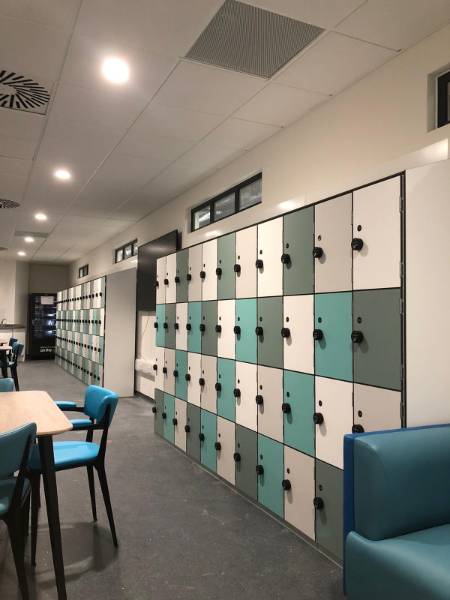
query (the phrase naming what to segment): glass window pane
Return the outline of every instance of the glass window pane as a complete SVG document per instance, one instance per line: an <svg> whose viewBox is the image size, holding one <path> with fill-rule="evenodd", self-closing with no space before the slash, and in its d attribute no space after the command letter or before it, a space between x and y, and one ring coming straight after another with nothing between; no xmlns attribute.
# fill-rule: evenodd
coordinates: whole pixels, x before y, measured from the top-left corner
<svg viewBox="0 0 450 600"><path fill-rule="evenodd" d="M123 249L120 249L116 250L116 262L119 262L123 260Z"/></svg>
<svg viewBox="0 0 450 600"><path fill-rule="evenodd" d="M215 201L214 206L214 212L216 221L229 216L235 213L235 195L236 194L232 193L220 199Z"/></svg>
<svg viewBox="0 0 450 600"><path fill-rule="evenodd" d="M210 213L210 209L209 205L198 209L194 213L194 220L193 229L195 230L199 228L209 224L211 218Z"/></svg>
<svg viewBox="0 0 450 600"><path fill-rule="evenodd" d="M137 241L133 243L133 254L134 256L138 254L138 245Z"/></svg>
<svg viewBox="0 0 450 600"><path fill-rule="evenodd" d="M239 211L249 207L261 202L262 188L262 179L260 178L252 183L242 188L241 187L239 198Z"/></svg>
<svg viewBox="0 0 450 600"><path fill-rule="evenodd" d="M125 258L126 259L132 256L132 244L128 244L125 248L124 256Z"/></svg>

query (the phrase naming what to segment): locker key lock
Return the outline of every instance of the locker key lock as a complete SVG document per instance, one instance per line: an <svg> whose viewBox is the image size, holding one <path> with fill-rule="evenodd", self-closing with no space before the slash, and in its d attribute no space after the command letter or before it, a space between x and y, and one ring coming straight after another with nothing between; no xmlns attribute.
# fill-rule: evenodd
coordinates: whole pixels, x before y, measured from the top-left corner
<svg viewBox="0 0 450 600"><path fill-rule="evenodd" d="M172 424L176 426L178 423L178 422L177 418L173 418L172 420Z"/></svg>
<svg viewBox="0 0 450 600"><path fill-rule="evenodd" d="M168 329L168 323L166 322L165 321L163 325L164 329Z"/></svg>
<svg viewBox="0 0 450 600"><path fill-rule="evenodd" d="M169 281L166 277L164 280L164 284L167 285L169 284Z"/></svg>
<svg viewBox="0 0 450 600"><path fill-rule="evenodd" d="M237 398L241 396L241 392L239 388L235 388L233 391L234 397Z"/></svg>
<svg viewBox="0 0 450 600"><path fill-rule="evenodd" d="M313 420L314 424L319 425L323 423L324 422L324 418L322 413L317 413L316 411L313 415Z"/></svg>
<svg viewBox="0 0 450 600"><path fill-rule="evenodd" d="M164 366L162 370L164 374L167 374L167 368L165 367Z"/></svg>
<svg viewBox="0 0 450 600"><path fill-rule="evenodd" d="M215 269L217 270L215 271L217 276L220 277L222 274L222 269L223 268L219 267Z"/></svg>
<svg viewBox="0 0 450 600"><path fill-rule="evenodd" d="M199 330L202 332L204 332L206 329L205 323L204 325L203 323L199 325Z"/></svg>
<svg viewBox="0 0 450 600"><path fill-rule="evenodd" d="M256 395L255 400L257 405L262 405L264 401L263 396L261 395Z"/></svg>
<svg viewBox="0 0 450 600"><path fill-rule="evenodd" d="M157 371L158 367L157 364L153 364L153 370L156 371Z"/></svg>
<svg viewBox="0 0 450 600"><path fill-rule="evenodd" d="M290 337L290 329L288 328L282 328L281 331L281 335L283 338L287 338Z"/></svg>
<svg viewBox="0 0 450 600"><path fill-rule="evenodd" d="M192 276L189 272L187 275L186 273L186 277L187 281L191 281L192 280Z"/></svg>
<svg viewBox="0 0 450 600"><path fill-rule="evenodd" d="M314 329L313 332L313 339L317 341L323 339L323 331L319 329Z"/></svg>
<svg viewBox="0 0 450 600"><path fill-rule="evenodd" d="M189 425L185 425L184 430L187 433L189 433L191 429Z"/></svg>
<svg viewBox="0 0 450 600"><path fill-rule="evenodd" d="M215 385L215 390L217 391L221 391L222 387L221 383L220 382L216 382Z"/></svg>
<svg viewBox="0 0 450 600"><path fill-rule="evenodd" d="M152 408L152 413L155 414L157 413L157 408L158 407L154 406Z"/></svg>
<svg viewBox="0 0 450 600"><path fill-rule="evenodd" d="M356 251L360 251L363 247L364 244L362 239L360 238L353 238L351 244L352 249Z"/></svg>
<svg viewBox="0 0 450 600"><path fill-rule="evenodd" d="M154 324L154 328L157 329L158 329L158 324L155 320Z"/></svg>
<svg viewBox="0 0 450 600"><path fill-rule="evenodd" d="M221 449L221 443L219 442L215 442L214 446L216 451L220 451Z"/></svg>
<svg viewBox="0 0 450 600"><path fill-rule="evenodd" d="M175 369L173 372L173 376L176 377L178 377L179 373L178 370Z"/></svg>
<svg viewBox="0 0 450 600"><path fill-rule="evenodd" d="M353 330L351 334L351 338L353 343L358 343L358 344L362 342L364 338L363 334L361 331Z"/></svg>
<svg viewBox="0 0 450 600"><path fill-rule="evenodd" d="M162 418L165 419L167 418L167 414L166 412L162 412Z"/></svg>
<svg viewBox="0 0 450 600"><path fill-rule="evenodd" d="M199 433L199 439L200 441L204 441L205 439L205 435L203 433Z"/></svg>
<svg viewBox="0 0 450 600"><path fill-rule="evenodd" d="M241 271L241 265L239 264L234 264L234 272L236 273L240 273Z"/></svg>
<svg viewBox="0 0 450 600"><path fill-rule="evenodd" d="M289 403L282 403L281 407L282 411L284 414L288 414L291 413L291 407Z"/></svg>
<svg viewBox="0 0 450 600"><path fill-rule="evenodd" d="M215 329L216 332L219 333L222 331L222 326L218 324L216 324Z"/></svg>
<svg viewBox="0 0 450 600"><path fill-rule="evenodd" d="M263 328L261 326L257 326L255 329L255 331L256 335L261 336L263 335Z"/></svg>
<svg viewBox="0 0 450 600"><path fill-rule="evenodd" d="M185 374L185 379L186 381L190 381L191 379L191 375L188 373Z"/></svg>
<svg viewBox="0 0 450 600"><path fill-rule="evenodd" d="M363 426L359 424L354 424L352 428L352 433L364 433L365 431Z"/></svg>
<svg viewBox="0 0 450 600"><path fill-rule="evenodd" d="M198 381L200 386L204 386L205 384L205 379L201 377Z"/></svg>
<svg viewBox="0 0 450 600"><path fill-rule="evenodd" d="M288 491L291 490L291 482L288 480L286 479L282 481L282 487L284 491Z"/></svg>
<svg viewBox="0 0 450 600"><path fill-rule="evenodd" d="M241 457L240 453L236 452L233 454L233 458L235 462L239 462L241 461Z"/></svg>
<svg viewBox="0 0 450 600"><path fill-rule="evenodd" d="M281 262L284 264L289 264L291 263L291 259L290 254L283 253L281 256Z"/></svg>
<svg viewBox="0 0 450 600"><path fill-rule="evenodd" d="M263 475L264 473L264 467L261 465L257 465L256 468L256 473L259 475Z"/></svg>
<svg viewBox="0 0 450 600"><path fill-rule="evenodd" d="M323 509L324 505L324 502L322 498L320 497L315 497L313 501L314 507L319 510Z"/></svg>
<svg viewBox="0 0 450 600"><path fill-rule="evenodd" d="M239 326L234 326L233 330L236 335L239 335L241 332L241 327Z"/></svg>
<svg viewBox="0 0 450 600"><path fill-rule="evenodd" d="M320 259L323 255L323 249L320 247L314 247L313 250L313 257L316 258Z"/></svg>
<svg viewBox="0 0 450 600"><path fill-rule="evenodd" d="M260 269L263 268L263 264L264 264L262 259L257 259L255 263L256 268Z"/></svg>
<svg viewBox="0 0 450 600"><path fill-rule="evenodd" d="M174 323L174 329L177 330L179 329L179 325L178 323Z"/></svg>
<svg viewBox="0 0 450 600"><path fill-rule="evenodd" d="M203 269L201 272L200 270L200 277L201 279L205 279L206 277L206 273Z"/></svg>
<svg viewBox="0 0 450 600"><path fill-rule="evenodd" d="M176 284L180 283L180 278L179 276L175 276L174 280Z"/></svg>
<svg viewBox="0 0 450 600"><path fill-rule="evenodd" d="M192 329L192 325L189 323L187 323L186 326L186 330L189 331Z"/></svg>

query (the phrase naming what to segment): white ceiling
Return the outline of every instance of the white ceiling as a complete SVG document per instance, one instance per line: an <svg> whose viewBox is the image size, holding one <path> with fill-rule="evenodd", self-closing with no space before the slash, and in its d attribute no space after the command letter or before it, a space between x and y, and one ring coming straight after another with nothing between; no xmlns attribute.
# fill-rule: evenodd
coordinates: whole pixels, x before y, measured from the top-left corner
<svg viewBox="0 0 450 600"><path fill-rule="evenodd" d="M244 0L249 4L322 27L325 32L270 80L191 62L183 58L223 2L219 0L0 0L0 68L30 76L48 89L53 97L46 116L0 108L0 197L20 201L20 209L0 211L0 245L10 248L0 256L14 256L25 244L15 234L15 230L39 232L48 236L27 249L27 259L42 261L73 261L290 123L407 48L450 21L450 0ZM131 77L126 86L113 86L100 77L100 66L104 56L119 55L130 61ZM74 176L70 182L57 182L51 175L57 166L69 167ZM37 210L47 212L49 221L39 224L32 217Z"/></svg>

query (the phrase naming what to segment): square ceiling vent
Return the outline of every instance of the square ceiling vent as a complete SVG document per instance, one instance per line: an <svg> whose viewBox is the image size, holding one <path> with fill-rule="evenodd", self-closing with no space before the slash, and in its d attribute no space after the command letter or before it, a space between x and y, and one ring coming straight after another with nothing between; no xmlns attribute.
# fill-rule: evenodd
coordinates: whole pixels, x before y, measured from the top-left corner
<svg viewBox="0 0 450 600"><path fill-rule="evenodd" d="M280 15L234 0L226 0L214 17L187 54L187 59L265 78L270 78L281 68L322 33L322 28Z"/></svg>

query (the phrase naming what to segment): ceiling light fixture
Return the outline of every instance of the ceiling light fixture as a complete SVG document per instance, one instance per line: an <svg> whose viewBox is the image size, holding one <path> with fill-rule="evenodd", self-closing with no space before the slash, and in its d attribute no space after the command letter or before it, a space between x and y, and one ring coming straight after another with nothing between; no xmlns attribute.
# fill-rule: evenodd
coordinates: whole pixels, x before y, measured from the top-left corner
<svg viewBox="0 0 450 600"><path fill-rule="evenodd" d="M117 84L123 84L127 82L129 78L129 68L128 63L124 60L118 57L108 57L103 61L102 66L102 73L105 78L112 83Z"/></svg>
<svg viewBox="0 0 450 600"><path fill-rule="evenodd" d="M24 257L25 255L26 257L26 252L22 251L19 251L17 252L18 256Z"/></svg>
<svg viewBox="0 0 450 600"><path fill-rule="evenodd" d="M33 243L35 241L33 237L31 236L25 236L24 239L25 242L28 243Z"/></svg>
<svg viewBox="0 0 450 600"><path fill-rule="evenodd" d="M59 168L54 171L54 177L62 181L67 181L71 179L72 177L71 172L64 168Z"/></svg>
<svg viewBox="0 0 450 600"><path fill-rule="evenodd" d="M34 215L36 220L39 221L45 221L48 219L47 215L41 212L39 212Z"/></svg>

